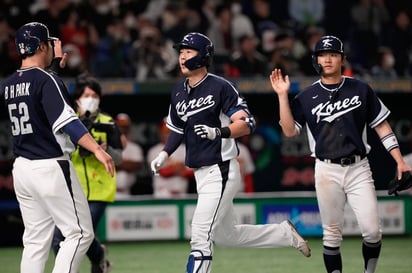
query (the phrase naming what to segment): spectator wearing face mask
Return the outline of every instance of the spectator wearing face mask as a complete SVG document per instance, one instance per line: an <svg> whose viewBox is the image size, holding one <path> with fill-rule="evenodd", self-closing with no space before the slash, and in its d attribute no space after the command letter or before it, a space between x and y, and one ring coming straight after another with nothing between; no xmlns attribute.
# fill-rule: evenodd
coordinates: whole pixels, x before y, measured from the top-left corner
<svg viewBox="0 0 412 273"><path fill-rule="evenodd" d="M388 79L394 79L398 78L397 73L395 69L395 59L392 50L388 47L382 47L378 49L377 59L377 63L371 68L371 76L376 77Z"/></svg>

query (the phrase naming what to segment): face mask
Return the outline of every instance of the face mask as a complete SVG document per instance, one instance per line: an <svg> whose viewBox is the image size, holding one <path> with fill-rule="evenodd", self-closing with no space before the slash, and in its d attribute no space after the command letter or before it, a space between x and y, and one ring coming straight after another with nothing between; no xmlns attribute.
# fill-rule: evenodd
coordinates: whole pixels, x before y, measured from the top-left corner
<svg viewBox="0 0 412 273"><path fill-rule="evenodd" d="M79 107L83 112L87 112L88 110L91 114L92 113L96 112L99 106L100 100L92 97L87 97L85 98L80 98L79 101Z"/></svg>

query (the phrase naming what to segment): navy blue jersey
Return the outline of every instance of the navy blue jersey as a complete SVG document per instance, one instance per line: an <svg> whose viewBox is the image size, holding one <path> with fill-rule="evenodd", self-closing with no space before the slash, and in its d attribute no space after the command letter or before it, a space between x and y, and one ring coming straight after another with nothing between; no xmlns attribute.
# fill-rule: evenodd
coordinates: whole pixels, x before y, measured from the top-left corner
<svg viewBox="0 0 412 273"><path fill-rule="evenodd" d="M15 156L21 156L30 159L42 159L58 157L73 152L75 147L68 135L62 132L61 128L78 117L69 102L68 92L62 80L56 76L40 68L28 68L26 69L18 70L3 82L1 88L1 95L4 97L7 110L10 118L14 149Z"/></svg>
<svg viewBox="0 0 412 273"><path fill-rule="evenodd" d="M184 134L184 140L186 144L186 165L193 168L211 165L238 157L238 150L236 140L232 138L218 138L213 141L206 138L199 137L194 131L194 125L203 124L208 126L221 128L227 126L231 123L230 117L237 111L242 110L249 112L248 107L244 98L230 82L221 77L209 73L195 86L189 87L187 80L177 84L171 94L171 101L168 118L166 123L168 128L177 133Z"/></svg>
<svg viewBox="0 0 412 273"><path fill-rule="evenodd" d="M325 85L319 80L299 93L291 102L291 108L296 124L295 124L299 131L306 125L308 130L309 145L313 156L323 159L335 159L355 154L360 155L365 155L370 151L370 147L367 142L367 126L373 128L378 125L386 119L390 112L367 83L348 77L344 77L342 83L335 85Z"/></svg>

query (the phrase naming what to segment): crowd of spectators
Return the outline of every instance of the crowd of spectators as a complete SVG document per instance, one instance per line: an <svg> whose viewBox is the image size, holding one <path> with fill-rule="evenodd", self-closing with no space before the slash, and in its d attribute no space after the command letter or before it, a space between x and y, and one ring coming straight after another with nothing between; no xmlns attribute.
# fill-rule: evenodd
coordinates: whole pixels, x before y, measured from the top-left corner
<svg viewBox="0 0 412 273"><path fill-rule="evenodd" d="M348 0L344 1L324 0L137 0L35 0L2 0L0 4L0 78L5 77L20 65L14 43L14 33L19 26L30 21L39 21L48 25L52 36L59 37L70 56L68 65L61 76L74 77L86 70L99 78L129 78L140 82L152 79L165 79L179 77L178 56L171 46L192 30L209 35L214 43L215 49L213 72L229 77L267 77L274 67L280 67L288 74L294 76L313 76L315 72L311 67L311 55L313 47L319 37L325 34L336 35L344 41L348 62L346 74L364 76L393 78L410 77L412 73L412 46L411 1L397 0Z"/></svg>

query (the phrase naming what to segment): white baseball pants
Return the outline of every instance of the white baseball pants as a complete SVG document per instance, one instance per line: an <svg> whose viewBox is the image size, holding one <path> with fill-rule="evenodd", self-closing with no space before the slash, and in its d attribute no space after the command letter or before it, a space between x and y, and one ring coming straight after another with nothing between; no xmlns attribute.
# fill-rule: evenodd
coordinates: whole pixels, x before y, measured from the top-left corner
<svg viewBox="0 0 412 273"><path fill-rule="evenodd" d="M39 160L28 160L19 156L15 161L13 171L14 187L19 204L25 228L23 238L24 248L21 261L21 273L43 273L46 262L49 256L55 225L61 230L65 238L55 261L52 273L77 273L82 260L94 237L93 227L87 201L71 161L65 158L58 158Z"/></svg>

